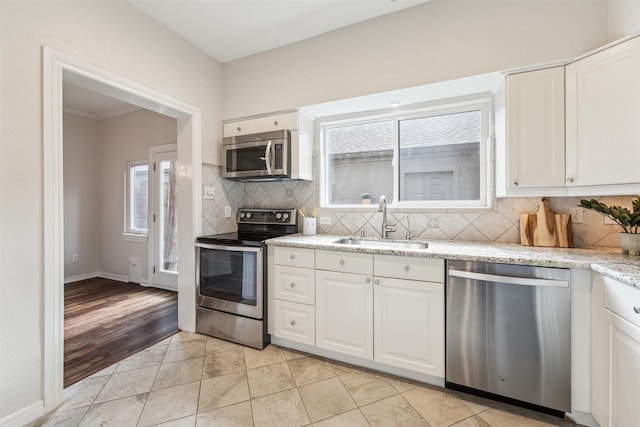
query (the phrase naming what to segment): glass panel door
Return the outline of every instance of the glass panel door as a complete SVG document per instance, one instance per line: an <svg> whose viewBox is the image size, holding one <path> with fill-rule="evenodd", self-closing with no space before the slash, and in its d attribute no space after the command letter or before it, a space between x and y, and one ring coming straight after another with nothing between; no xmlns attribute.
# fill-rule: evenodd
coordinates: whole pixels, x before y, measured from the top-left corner
<svg viewBox="0 0 640 427"><path fill-rule="evenodd" d="M177 290L178 258L178 223L177 206L178 196L177 192L176 151L154 153L153 158L154 162L154 212L155 216L154 231L153 284L163 287Z"/></svg>

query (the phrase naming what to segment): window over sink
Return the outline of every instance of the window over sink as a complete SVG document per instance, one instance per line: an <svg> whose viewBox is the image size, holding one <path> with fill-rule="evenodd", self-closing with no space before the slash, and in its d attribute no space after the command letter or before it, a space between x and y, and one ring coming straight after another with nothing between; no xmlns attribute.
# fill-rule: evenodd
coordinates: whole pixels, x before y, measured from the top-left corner
<svg viewBox="0 0 640 427"><path fill-rule="evenodd" d="M492 99L489 94L466 99L405 108L399 111L333 117L321 122L322 143L321 147L322 159L321 175L322 187L321 203L323 207L351 207L377 203L378 198L383 194L395 207L474 208L490 207L492 199L487 177L490 169L490 147Z"/></svg>

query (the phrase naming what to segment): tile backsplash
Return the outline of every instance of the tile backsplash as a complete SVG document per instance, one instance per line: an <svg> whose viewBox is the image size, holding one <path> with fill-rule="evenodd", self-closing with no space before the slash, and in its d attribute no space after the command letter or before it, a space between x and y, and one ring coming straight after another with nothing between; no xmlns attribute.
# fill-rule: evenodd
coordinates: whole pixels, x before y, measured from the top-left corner
<svg viewBox="0 0 640 427"><path fill-rule="evenodd" d="M493 211L470 213L399 212L389 209L388 222L397 224L397 231L389 234L393 238L405 238L408 231L407 217L410 225L410 232L417 238L512 243L520 243L519 219L521 213L532 213L537 210L538 198L505 198L497 200ZM203 234L212 234L236 231L235 212L240 207L272 208L277 207L304 207L309 214L318 207L319 191L317 181L289 181L244 183L222 179L220 167L203 165L202 175L203 195L205 186L215 187L215 200L203 200ZM365 211L351 212L321 209L319 216L331 218L331 225L319 225L318 233L342 235L359 235L363 229L366 236L374 237L379 235L382 219L380 214L374 208ZM585 210L583 224L573 224L574 242L575 247L596 246L617 247L617 234L620 230L619 226L604 224L602 215ZM581 197L549 197L551 209L557 213L569 213L569 208L578 205ZM597 197L603 203L630 206L632 196ZM230 218L224 218L224 206L230 206L234 215Z"/></svg>

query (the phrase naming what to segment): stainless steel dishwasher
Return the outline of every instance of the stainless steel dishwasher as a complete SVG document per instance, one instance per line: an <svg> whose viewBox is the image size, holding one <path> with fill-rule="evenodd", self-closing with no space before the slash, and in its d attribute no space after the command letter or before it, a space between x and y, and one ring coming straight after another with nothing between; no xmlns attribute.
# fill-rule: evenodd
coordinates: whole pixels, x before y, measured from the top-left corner
<svg viewBox="0 0 640 427"><path fill-rule="evenodd" d="M561 416L571 410L571 344L570 321L571 306L569 282L571 272L566 269L461 261L448 261L446 293L446 387L484 395Z"/></svg>

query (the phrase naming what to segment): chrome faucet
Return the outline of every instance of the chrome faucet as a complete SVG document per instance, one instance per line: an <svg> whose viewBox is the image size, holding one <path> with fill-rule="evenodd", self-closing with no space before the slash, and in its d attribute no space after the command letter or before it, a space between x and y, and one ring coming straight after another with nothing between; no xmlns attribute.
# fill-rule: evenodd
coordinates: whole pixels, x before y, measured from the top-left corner
<svg viewBox="0 0 640 427"><path fill-rule="evenodd" d="M386 196L382 195L379 201L378 212L383 212L381 237L384 239L388 238L388 233L396 230L396 225L389 225L387 222L387 205Z"/></svg>
<svg viewBox="0 0 640 427"><path fill-rule="evenodd" d="M402 219L402 220L406 220L407 224L407 227L406 240L409 240L416 236L415 235L414 233L411 233L411 229L409 216L407 213Z"/></svg>

